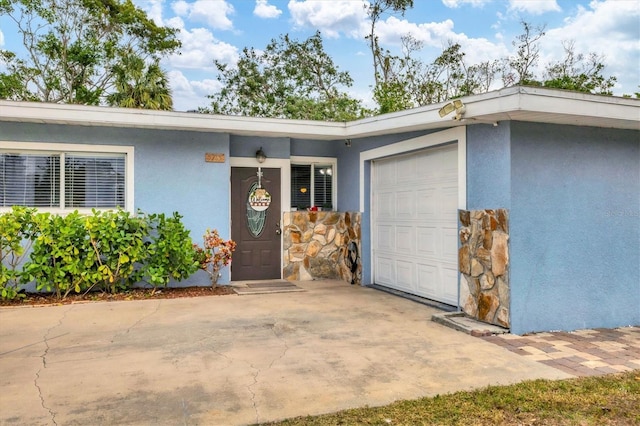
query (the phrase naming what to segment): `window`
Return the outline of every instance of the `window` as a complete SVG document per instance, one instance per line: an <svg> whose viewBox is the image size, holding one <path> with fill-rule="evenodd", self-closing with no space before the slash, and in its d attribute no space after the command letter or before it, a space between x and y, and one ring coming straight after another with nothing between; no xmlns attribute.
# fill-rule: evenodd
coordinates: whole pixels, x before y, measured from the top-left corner
<svg viewBox="0 0 640 426"><path fill-rule="evenodd" d="M19 149L0 149L0 209L8 208L14 205L21 205L49 210L77 210L96 208L102 209L120 207L131 211L132 204L128 196L131 192L127 185L128 169L131 165L133 148L65 145L65 151L52 151ZM79 150L83 148L94 149L107 149L114 152L93 152ZM33 144L39 147L50 147L46 144ZM21 148L30 144L15 144Z"/></svg>
<svg viewBox="0 0 640 426"><path fill-rule="evenodd" d="M291 203L292 207L302 210L314 206L320 207L324 210L333 210L335 207L335 192L334 190L336 163L335 159L322 159L328 162L312 162L308 164L302 164L302 161L296 161L292 158L291 175Z"/></svg>

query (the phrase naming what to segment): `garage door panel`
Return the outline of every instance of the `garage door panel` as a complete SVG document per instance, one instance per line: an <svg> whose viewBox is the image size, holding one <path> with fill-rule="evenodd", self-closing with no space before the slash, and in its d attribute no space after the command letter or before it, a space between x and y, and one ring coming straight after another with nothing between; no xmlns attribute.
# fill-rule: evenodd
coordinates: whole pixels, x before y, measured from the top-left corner
<svg viewBox="0 0 640 426"><path fill-rule="evenodd" d="M438 207L436 191L433 187L428 189L423 189L416 192L417 216L420 218L435 218Z"/></svg>
<svg viewBox="0 0 640 426"><path fill-rule="evenodd" d="M417 286L418 294L425 297L434 299L438 296L437 292L434 287L434 283L437 283L439 280L439 275L437 266L433 265L423 264L417 264Z"/></svg>
<svg viewBox="0 0 640 426"><path fill-rule="evenodd" d="M377 278L381 284L391 284L396 281L395 266L394 260L383 256L379 256L376 260L376 268Z"/></svg>
<svg viewBox="0 0 640 426"><path fill-rule="evenodd" d="M378 284L450 304L456 304L458 283L457 268L457 206L458 200L457 145L427 150L376 161L372 169L372 198L374 205L372 211L372 229L374 229L373 252L374 281Z"/></svg>
<svg viewBox="0 0 640 426"><path fill-rule="evenodd" d="M396 168L395 164L387 162L375 162L376 172L374 181L376 187L382 189L396 186L397 177L396 179Z"/></svg>
<svg viewBox="0 0 640 426"><path fill-rule="evenodd" d="M396 163L396 171L397 183L408 183L415 180L416 172L416 162L414 158L410 157L406 157L399 159Z"/></svg>
<svg viewBox="0 0 640 426"><path fill-rule="evenodd" d="M412 292L415 290L414 277L414 263L408 261L400 260L396 260L396 278L397 286L402 289L406 291Z"/></svg>
<svg viewBox="0 0 640 426"><path fill-rule="evenodd" d="M414 218L415 214L415 196L413 191L401 191L396 193L396 205L395 209L396 213L395 218L400 219L410 219Z"/></svg>
<svg viewBox="0 0 640 426"><path fill-rule="evenodd" d="M416 228L416 233L417 237L416 240L417 248L416 252L418 256L435 256L437 253L437 229L434 227L427 227L421 226Z"/></svg>
<svg viewBox="0 0 640 426"><path fill-rule="evenodd" d="M455 262L457 261L458 252L458 248L457 244L458 240L458 233L457 228L447 227L443 227L442 230L440 243L442 248L441 252L442 254L443 260L447 260Z"/></svg>
<svg viewBox="0 0 640 426"><path fill-rule="evenodd" d="M415 244L415 235L414 228L409 226L396 226L396 235L395 239L396 243L396 253L401 254L409 255L413 255L416 251Z"/></svg>
<svg viewBox="0 0 640 426"><path fill-rule="evenodd" d="M457 287L443 285L441 289L442 299L443 302L453 305L457 305L458 298L458 294ZM454 266L442 267L442 282L446 283L449 282L457 282L458 278L458 270L457 265Z"/></svg>
<svg viewBox="0 0 640 426"><path fill-rule="evenodd" d="M376 225L376 245L377 250L382 251L387 251L387 252L395 250L395 233L394 226L390 225Z"/></svg>
<svg viewBox="0 0 640 426"><path fill-rule="evenodd" d="M387 191L381 191L375 195L376 207L375 213L379 220L389 220L395 218L395 193Z"/></svg>

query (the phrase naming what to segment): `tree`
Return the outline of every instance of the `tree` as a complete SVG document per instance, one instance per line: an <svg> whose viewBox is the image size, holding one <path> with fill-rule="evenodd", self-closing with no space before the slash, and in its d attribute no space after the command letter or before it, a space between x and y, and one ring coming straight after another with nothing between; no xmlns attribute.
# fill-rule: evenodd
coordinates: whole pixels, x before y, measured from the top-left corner
<svg viewBox="0 0 640 426"><path fill-rule="evenodd" d="M505 65L505 71L502 78L505 87L516 85L540 85L540 82L536 80L533 71L539 59L540 54L539 49L539 41L545 34L545 26L540 26L534 27L529 23L525 21L520 21L523 28L523 34L517 36L512 43L516 50L515 56L504 59Z"/></svg>
<svg viewBox="0 0 640 426"><path fill-rule="evenodd" d="M605 77L601 74L605 67L604 62L604 58L592 52L587 55L575 53L575 43L572 41L564 41L563 45L565 52L564 60L548 64L545 71L545 79L542 84L546 87L557 88L589 93L612 95L611 89L617 80L615 76Z"/></svg>
<svg viewBox="0 0 640 426"><path fill-rule="evenodd" d="M376 33L376 26L383 16L389 14L398 13L403 16L406 11L413 7L413 0L372 0L366 7L367 14L371 22L369 34L365 37L368 42L372 55L374 76L376 87L380 82L384 83L389 82L391 76L387 72L390 70L385 65L386 58L389 56L389 52L380 48L379 43L379 39Z"/></svg>
<svg viewBox="0 0 640 426"><path fill-rule="evenodd" d="M162 56L176 51L181 46L176 37L177 30L157 25L129 0L0 0L0 12L14 21L27 53L23 58L7 50L0 51L0 60L6 63L7 71L0 74L0 95L8 99L97 105L103 103L113 87L120 67L124 65L127 57L133 55L153 63Z"/></svg>
<svg viewBox="0 0 640 426"><path fill-rule="evenodd" d="M321 34L317 32L303 42L291 39L287 34L271 41L264 51L244 48L236 67L215 61L218 72L217 78L224 86L218 93L208 96L212 100L211 107L200 111L210 113L247 116L336 121L344 121L356 119L368 114L360 101L349 96L343 89L351 86L354 82L347 72L339 71L331 58L324 50Z"/></svg>
<svg viewBox="0 0 640 426"><path fill-rule="evenodd" d="M166 74L161 68L157 60L149 64L145 64L144 60L136 56L125 57L121 64L115 66L115 91L107 96L107 103L112 106L159 110L171 110L173 105L171 96L171 92Z"/></svg>

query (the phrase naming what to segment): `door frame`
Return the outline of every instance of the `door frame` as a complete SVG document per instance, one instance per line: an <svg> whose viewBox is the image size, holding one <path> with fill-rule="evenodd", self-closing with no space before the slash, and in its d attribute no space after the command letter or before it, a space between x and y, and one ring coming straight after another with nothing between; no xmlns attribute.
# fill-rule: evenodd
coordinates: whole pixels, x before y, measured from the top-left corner
<svg viewBox="0 0 640 426"><path fill-rule="evenodd" d="M290 159L277 159L267 158L264 163L258 163L255 158L241 157L230 157L229 182L231 186L231 168L238 167L258 168L259 167L280 169L281 189L281 215L290 210L290 202L291 196L290 191L291 169L291 164ZM283 259L283 232L280 237L280 278L283 277L282 273L284 264ZM229 192L229 217L232 218L231 209L232 201L231 189ZM284 218L280 217L281 228L283 228L282 219ZM230 281L234 280L231 272L230 274Z"/></svg>

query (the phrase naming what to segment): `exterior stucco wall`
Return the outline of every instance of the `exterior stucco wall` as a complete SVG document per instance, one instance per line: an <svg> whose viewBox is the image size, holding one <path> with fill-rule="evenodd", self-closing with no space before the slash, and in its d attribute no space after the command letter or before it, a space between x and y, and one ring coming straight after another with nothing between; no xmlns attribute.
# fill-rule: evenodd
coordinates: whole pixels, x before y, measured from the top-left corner
<svg viewBox="0 0 640 426"><path fill-rule="evenodd" d="M545 330L568 330L597 327L613 327L640 324L640 136L638 131L633 131L513 122L511 126L511 297L512 331L517 334Z"/></svg>
<svg viewBox="0 0 640 426"><path fill-rule="evenodd" d="M268 158L288 159L290 156L290 147L291 143L289 138L271 138L255 136L248 136L230 135L230 156L235 157L242 157L255 158L256 153L261 147Z"/></svg>
<svg viewBox="0 0 640 426"><path fill-rule="evenodd" d="M105 127L93 127L4 122L0 126L0 141L38 142L68 144L123 145L134 147L135 208L150 213L171 213L177 211L182 215L184 224L191 232L192 239L198 243L207 228L217 228L225 239L230 235L229 200L230 187L229 150L229 136L225 134L216 134L199 132L167 131ZM205 152L223 153L228 160L224 163L205 163ZM199 273L183 284L200 282L202 278ZM228 276L223 276L222 282L228 282Z"/></svg>
<svg viewBox="0 0 640 426"><path fill-rule="evenodd" d="M501 122L496 126L486 124L467 126L467 210L477 210L503 208L509 209L511 201L511 175L510 170L511 164L510 149L510 122Z"/></svg>

